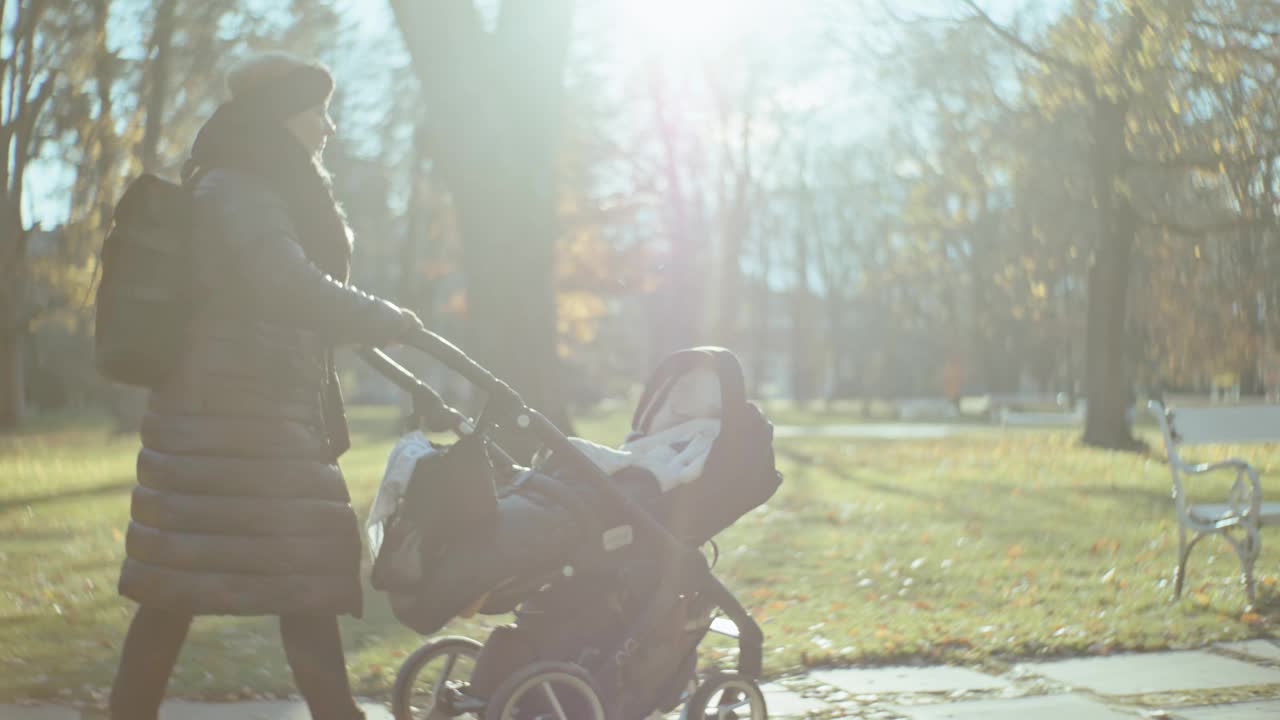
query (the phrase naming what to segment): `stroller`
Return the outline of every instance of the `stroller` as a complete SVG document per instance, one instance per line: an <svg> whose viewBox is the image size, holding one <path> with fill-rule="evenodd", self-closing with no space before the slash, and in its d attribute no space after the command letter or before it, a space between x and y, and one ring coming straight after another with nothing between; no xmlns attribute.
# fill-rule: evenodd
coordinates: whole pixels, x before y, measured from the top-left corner
<svg viewBox="0 0 1280 720"><path fill-rule="evenodd" d="M683 702L682 719L768 718L760 687L763 633L747 611L714 576L700 547L746 512L768 500L782 479L774 466L771 425L746 398L740 365L730 352L714 347L676 352L657 367L634 414L629 442L675 435L669 451L682 457L695 451L679 437L682 427L719 429L695 472L665 483L661 473L627 464L608 473L610 455L600 456L588 442L569 439L502 382L438 335L423 330L405 343L430 354L486 393L486 404L475 422L446 406L430 388L378 350L364 351L364 359L413 397L414 415L430 426L451 428L460 439L448 446L418 444L416 452L404 452L413 470L393 478L398 444L370 515L370 544L375 556L371 584L388 595L396 619L424 635L434 634L457 615L516 613L516 623L496 627L484 643L464 637L439 637L421 646L402 663L392 695L396 720L472 717L487 720L639 720L671 712ZM709 631L738 639L737 671L697 674L697 647ZM492 438L499 427L530 433L543 446L529 469L517 466Z"/></svg>

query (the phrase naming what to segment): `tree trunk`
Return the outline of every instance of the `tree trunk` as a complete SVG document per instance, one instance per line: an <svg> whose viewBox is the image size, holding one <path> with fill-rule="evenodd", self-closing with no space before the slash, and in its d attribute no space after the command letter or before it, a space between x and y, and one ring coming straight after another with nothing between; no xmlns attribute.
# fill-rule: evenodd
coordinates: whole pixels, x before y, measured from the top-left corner
<svg viewBox="0 0 1280 720"><path fill-rule="evenodd" d="M410 186L405 233L400 250L400 261L397 300L416 312L429 328L435 320L436 310L434 303L437 280L434 274L428 277L422 271L422 264L439 260L431 232L429 184L424 172L424 166L427 159L426 141L421 131L415 133L409 182Z"/></svg>
<svg viewBox="0 0 1280 720"><path fill-rule="evenodd" d="M562 99L562 75L568 48L574 0L503 3L495 30L487 32L471 0L436 3L393 0L392 6L432 113L426 132L433 161L452 192L461 230L470 332L462 347L566 432L571 432L559 376L554 278L556 175ZM518 459L527 459L536 448L527 438L507 438L503 446Z"/></svg>
<svg viewBox="0 0 1280 720"><path fill-rule="evenodd" d="M700 344L703 330L705 292L702 249L705 236L702 208L691 192L686 194L683 173L686 167L677 125L669 116L664 78L655 73L651 78L651 94L655 123L663 150L665 228L670 248L660 287L656 294L656 312L652 319L651 334L652 341L650 364L654 364L671 352Z"/></svg>
<svg viewBox="0 0 1280 720"><path fill-rule="evenodd" d="M554 222L551 205L531 189L490 187L458 197L460 227L465 240L462 268L467 279L467 313L470 330L464 348L492 372L518 391L528 405L542 412L566 433L572 431L561 389L560 367L557 351L557 320L553 281L553 252ZM505 438L504 446L511 452L531 455L536 448L519 438Z"/></svg>
<svg viewBox="0 0 1280 720"><path fill-rule="evenodd" d="M769 243L763 239L768 233L762 233L758 246L759 254L756 260L759 268L758 280L753 287L751 312L748 317L747 331L751 338L751 352L749 386L752 397L761 397L769 375L769 368L772 345L771 333L773 312L771 292L768 281L772 264L772 256Z"/></svg>
<svg viewBox="0 0 1280 720"><path fill-rule="evenodd" d="M741 311L741 257L745 240L750 228L750 200L752 193L751 120L749 115L744 119L740 139L741 165L733 172L731 197L722 184L722 232L719 262L719 289L717 301L716 325L712 330L712 336L723 345L732 349L739 339ZM727 141L722 150L727 160L730 150Z"/></svg>
<svg viewBox="0 0 1280 720"><path fill-rule="evenodd" d="M790 349L791 373L791 392L793 401L800 407L813 399L815 392L813 370L815 353L812 345L814 341L812 295L808 279L809 271L809 240L805 233L797 231L794 237L795 261L791 313L791 345Z"/></svg>
<svg viewBox="0 0 1280 720"><path fill-rule="evenodd" d="M1125 363L1127 300L1132 253L1137 225L1135 215L1120 185L1123 161L1126 156L1125 125L1125 104L1099 98L1095 104L1093 160L1096 204L1100 212L1099 234L1089 275L1086 344L1085 390L1087 405L1083 441L1089 445L1113 449L1131 450L1139 446L1132 434L1126 413L1132 402Z"/></svg>
<svg viewBox="0 0 1280 720"><path fill-rule="evenodd" d="M175 29L175 13L177 0L162 0L156 12L151 43L152 52L144 131L141 147L141 156L144 172L156 172L159 164L159 142L164 129L164 116L166 111L172 64L172 41Z"/></svg>
<svg viewBox="0 0 1280 720"><path fill-rule="evenodd" d="M847 389L845 368L848 362L848 340L844 326L844 299L833 287L828 286L825 306L828 334L827 371L828 384L824 396L828 404L848 393Z"/></svg>
<svg viewBox="0 0 1280 720"><path fill-rule="evenodd" d="M0 265L0 431L17 429L25 417L25 375L23 371L23 341L27 328L27 288L26 265L28 234L24 227L17 199L0 197Z"/></svg>
<svg viewBox="0 0 1280 720"><path fill-rule="evenodd" d="M735 217L725 224L726 230L721 242L719 262L720 267L716 325L710 334L722 345L733 350L739 339L741 311L741 258L746 222ZM735 215L740 211L735 210Z"/></svg>
<svg viewBox="0 0 1280 720"><path fill-rule="evenodd" d="M25 415L25 382L23 356L23 333L7 330L0 334L0 432L18 429Z"/></svg>

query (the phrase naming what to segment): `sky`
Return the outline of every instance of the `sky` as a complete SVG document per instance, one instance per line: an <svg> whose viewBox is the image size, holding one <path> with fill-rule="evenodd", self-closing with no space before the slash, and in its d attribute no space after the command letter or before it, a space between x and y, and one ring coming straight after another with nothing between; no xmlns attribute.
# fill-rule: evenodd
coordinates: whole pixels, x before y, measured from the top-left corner
<svg viewBox="0 0 1280 720"><path fill-rule="evenodd" d="M770 100L800 112L813 107L817 119L810 131L870 136L892 120L893 110L882 82L869 66L859 64L854 56L861 43L873 42L884 33L876 25L883 16L880 0L578 0L579 38L591 41L591 48L578 47L579 57L603 64L603 77L618 83L642 65L657 63L677 73L719 55L750 52L774 65L777 58L806 58L785 63ZM366 58L360 62L331 62L341 85L376 95L386 89L370 82L370 59L389 66L403 63L403 50L386 46L387 33L393 29L393 19L386 2L354 0L346 6L346 15L355 29L355 37L343 38L349 50ZM65 187L70 180L66 172L56 172L55 163L37 163L28 176L26 217L49 226L66 216ZM957 0L891 0L895 14L921 14L944 17L958 6ZM1002 21L1017 9L1059 7L1064 0L982 0L983 8ZM124 54L129 56L130 30L127 19L111 29ZM502 0L474 0L478 9L491 24ZM275 0L254 0L258 5L271 6ZM815 48L847 47L823 53ZM142 45L140 35L131 44Z"/></svg>
<svg viewBox="0 0 1280 720"><path fill-rule="evenodd" d="M712 57L737 52L754 54L771 67L773 88L768 99L802 115L813 109L810 131L849 135L856 139L874 135L895 119L895 109L871 62L859 62L855 54L884 37L882 4L889 4L899 17L925 16L943 18L953 15L961 4L956 0L577 0L578 40L574 62L595 64L606 83L619 85L644 65L657 63L675 73L699 67ZM386 55L386 46L377 44L394 22L386 2L352 2L347 15L368 38L370 44ZM1030 8L1042 12L1066 0L978 0L983 8L998 20L1007 21L1013 13ZM490 28L494 24L502 0L472 0ZM364 67L353 67L346 73L356 81ZM334 63L340 80L344 79L341 64ZM379 92L364 82L368 92ZM385 60L398 61L391 54Z"/></svg>

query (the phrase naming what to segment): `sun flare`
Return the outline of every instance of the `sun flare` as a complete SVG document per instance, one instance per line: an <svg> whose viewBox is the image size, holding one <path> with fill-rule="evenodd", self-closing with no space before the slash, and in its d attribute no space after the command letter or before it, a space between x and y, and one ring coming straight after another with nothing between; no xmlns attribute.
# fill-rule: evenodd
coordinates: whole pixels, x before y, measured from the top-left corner
<svg viewBox="0 0 1280 720"><path fill-rule="evenodd" d="M775 0L620 0L618 40L646 57L674 60L685 59L726 49L765 25L771 12L779 11L782 4Z"/></svg>

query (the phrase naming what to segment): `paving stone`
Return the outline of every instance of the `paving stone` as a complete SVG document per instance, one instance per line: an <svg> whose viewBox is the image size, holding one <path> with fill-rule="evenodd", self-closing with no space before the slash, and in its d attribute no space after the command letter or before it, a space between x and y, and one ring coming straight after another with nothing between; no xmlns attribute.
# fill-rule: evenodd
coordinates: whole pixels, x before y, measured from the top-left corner
<svg viewBox="0 0 1280 720"><path fill-rule="evenodd" d="M1218 647L1261 659L1280 662L1280 641L1274 640L1257 639L1253 640L1219 644Z"/></svg>
<svg viewBox="0 0 1280 720"><path fill-rule="evenodd" d="M1071 694L1035 696L1021 698L959 702L937 705L893 708L910 720L1024 720L1029 717L1038 720L1134 720L1142 716L1133 711L1111 707L1087 697Z"/></svg>
<svg viewBox="0 0 1280 720"><path fill-rule="evenodd" d="M1080 696L1068 695L1037 696L1015 699L959 702L936 705L914 706L896 706L889 709L912 720L1024 720L1029 717L1038 720L1133 720L1139 716L1132 713L1120 711Z"/></svg>
<svg viewBox="0 0 1280 720"><path fill-rule="evenodd" d="M1102 658L1092 658L1028 665L1031 670L1051 679L1074 687L1085 688L1104 695L1127 695L1280 683L1280 669L1263 667L1201 651L1187 651L1125 655Z"/></svg>
<svg viewBox="0 0 1280 720"><path fill-rule="evenodd" d="M77 709L50 705L32 705L28 706L20 705L0 704L0 720L81 720L81 713Z"/></svg>
<svg viewBox="0 0 1280 720"><path fill-rule="evenodd" d="M1272 720L1280 716L1280 700L1273 701L1227 704L1199 707L1180 710L1173 716L1183 720Z"/></svg>
<svg viewBox="0 0 1280 720"><path fill-rule="evenodd" d="M762 686L769 717L774 718L803 718L810 714L827 709L827 704L814 699L805 697L779 684L771 683Z"/></svg>
<svg viewBox="0 0 1280 720"><path fill-rule="evenodd" d="M947 666L915 667L908 666L860 669L837 669L813 671L812 678L854 694L929 692L938 692L962 690L1001 689L1011 686L1006 680L963 668Z"/></svg>
<svg viewBox="0 0 1280 720"><path fill-rule="evenodd" d="M311 716L303 702L273 701L222 703L200 703L181 701L168 701L161 706L160 720L310 720ZM367 720L393 720L390 711L381 703L361 702L361 708L365 712Z"/></svg>

